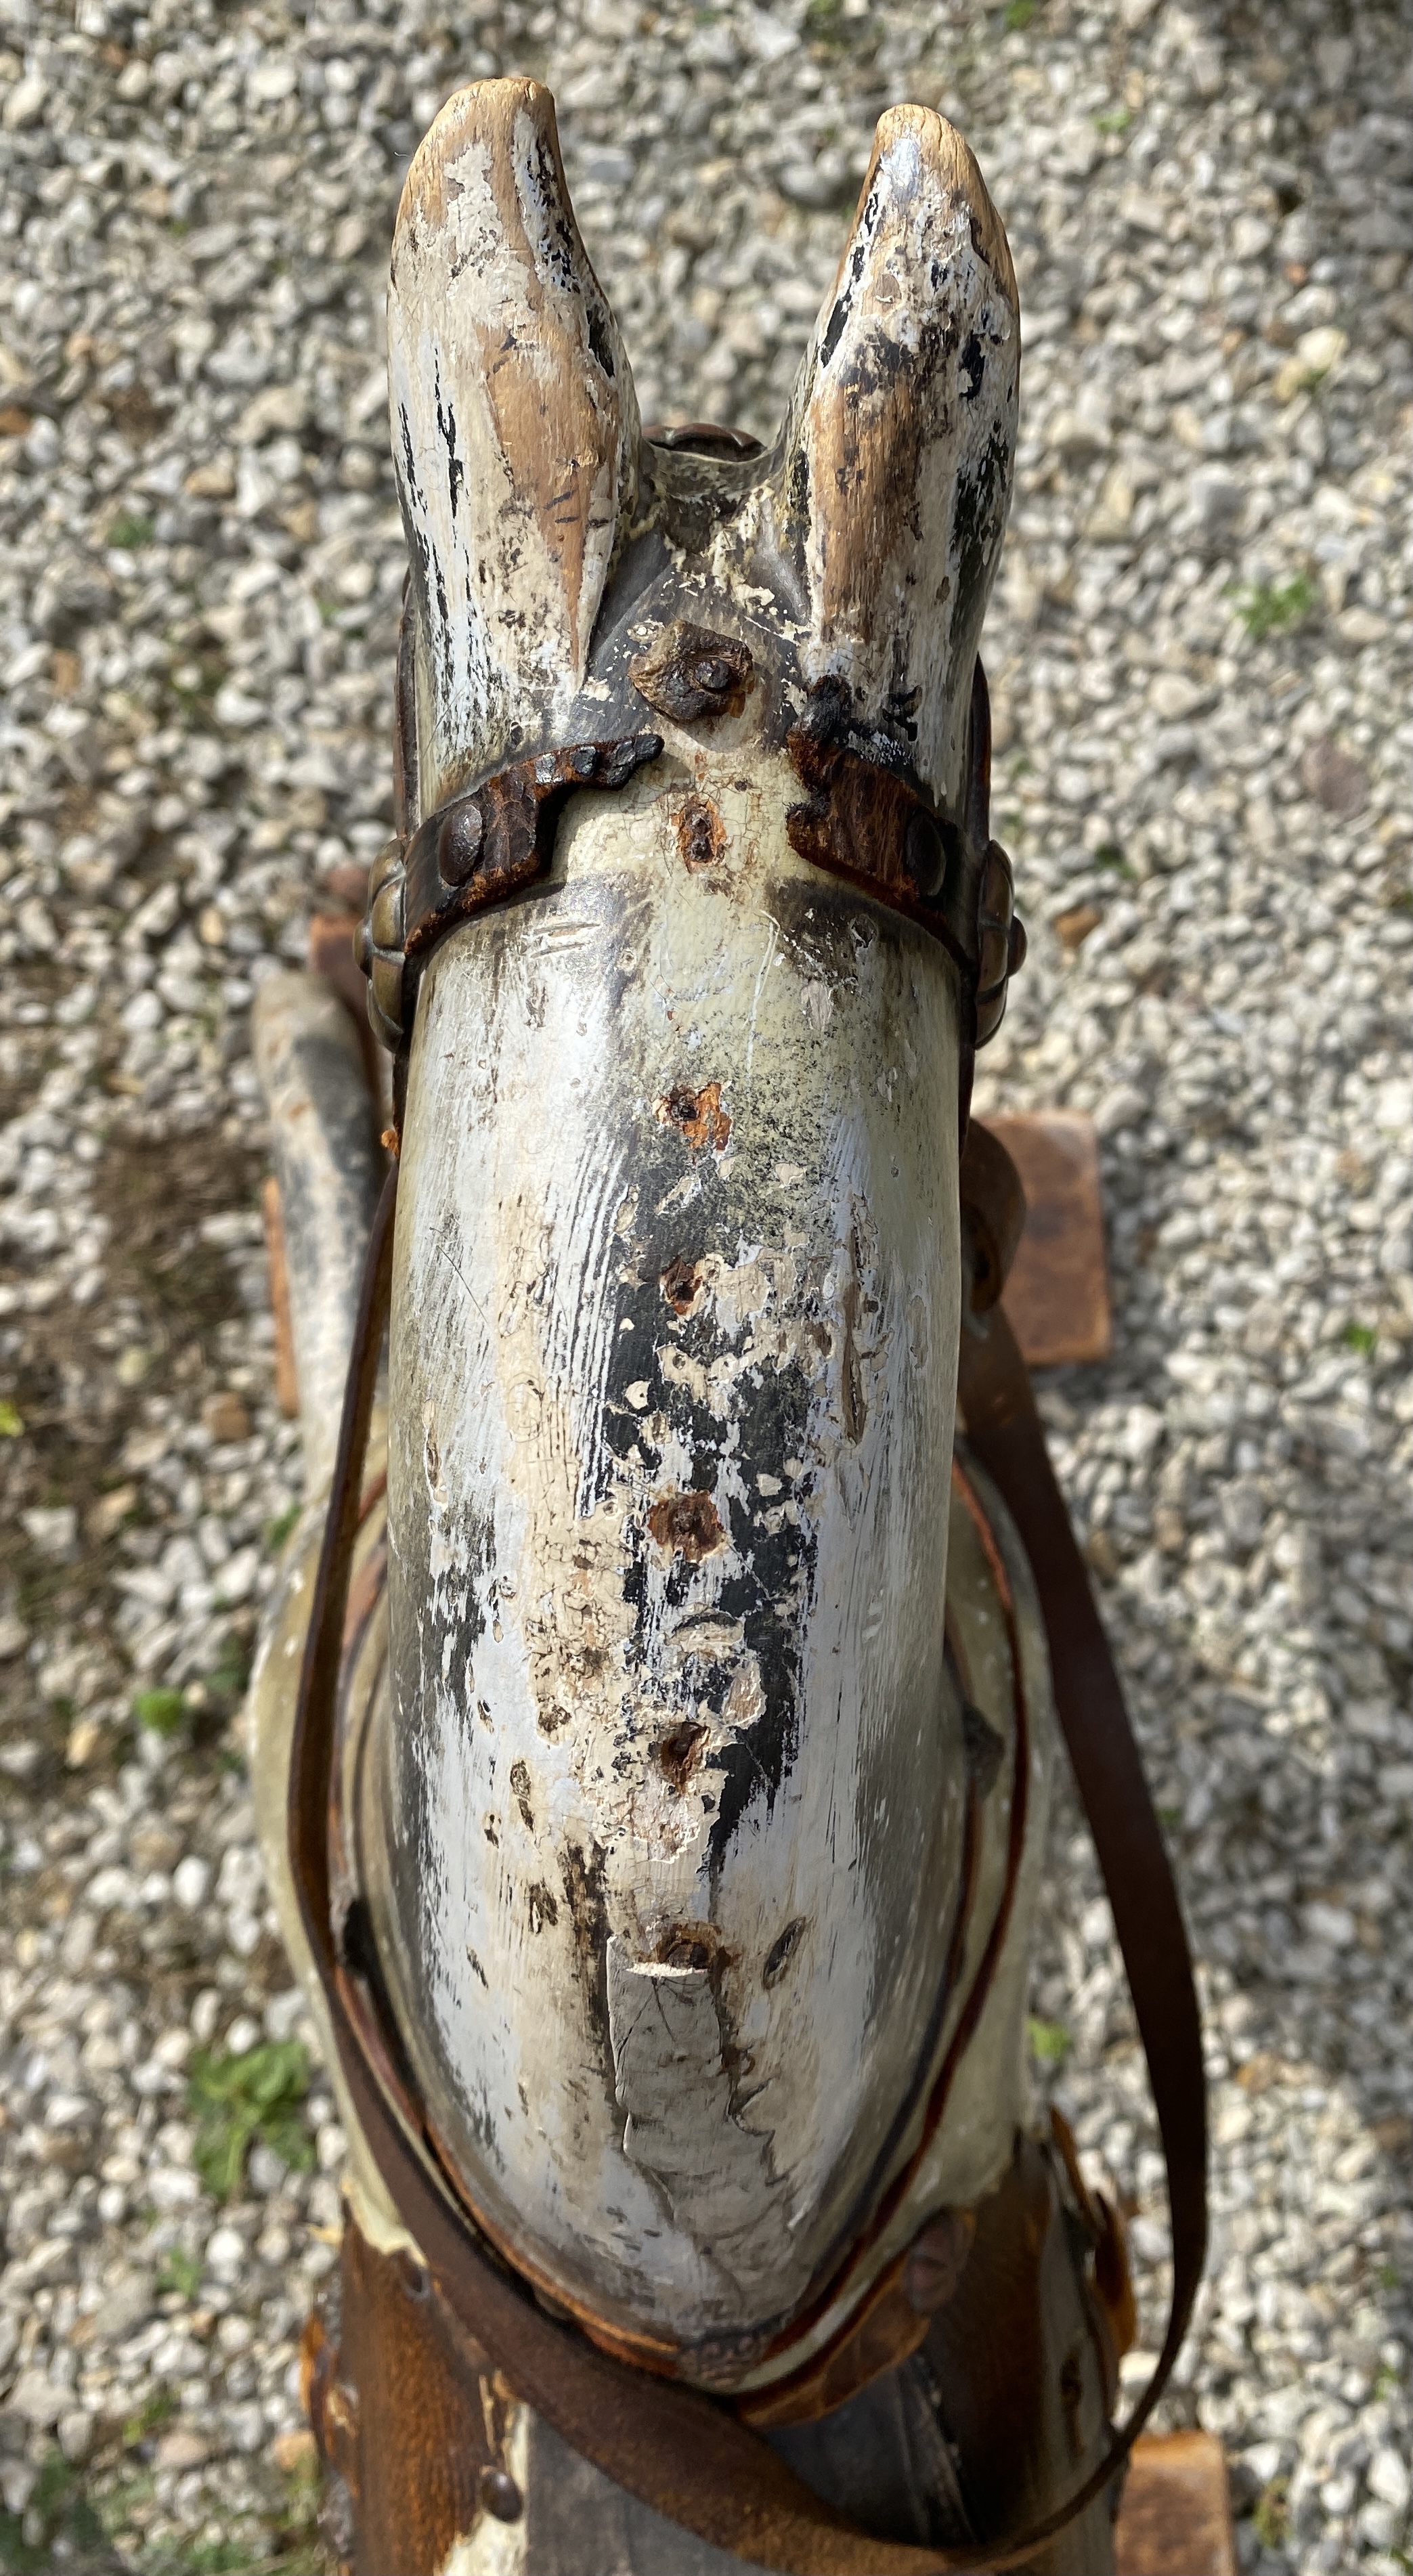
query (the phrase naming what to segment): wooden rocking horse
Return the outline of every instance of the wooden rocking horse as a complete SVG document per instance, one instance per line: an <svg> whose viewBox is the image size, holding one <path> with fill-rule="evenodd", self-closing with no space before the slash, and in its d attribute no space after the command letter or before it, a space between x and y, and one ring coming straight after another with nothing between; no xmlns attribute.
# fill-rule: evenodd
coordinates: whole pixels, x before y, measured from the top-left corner
<svg viewBox="0 0 1413 2576"><path fill-rule="evenodd" d="M547 92L496 80L453 97L412 163L398 220L388 301L393 441L412 565L396 675L398 835L375 871L361 951L393 1077L385 1156L353 1026L327 986L288 976L261 987L257 1032L284 1206L311 1495L256 1674L256 1792L271 1881L327 2050L349 2139L341 2314L308 2336L308 2402L360 2576L723 2576L742 2563L803 2576L1108 2569L1124 2459L1176 2356L1203 2260L1205 2119L1197 2016L1179 1911L1119 1694L999 1295L1024 1208L1005 1154L967 1118L972 1069L1024 952L1005 855L988 836L989 716L977 640L1004 533L1017 414L1019 315L1007 241L969 150L937 114L905 106L883 117L854 227L774 448L713 428L642 432L626 353L573 221ZM1132 1985L1168 2162L1174 2249L1171 2318L1156 2375L1122 2431L1112 2425L1132 2309L1118 2217L1087 2190L1063 2126L1035 2125L1023 2071L1030 1930L1059 1730L1086 1800Z"/></svg>

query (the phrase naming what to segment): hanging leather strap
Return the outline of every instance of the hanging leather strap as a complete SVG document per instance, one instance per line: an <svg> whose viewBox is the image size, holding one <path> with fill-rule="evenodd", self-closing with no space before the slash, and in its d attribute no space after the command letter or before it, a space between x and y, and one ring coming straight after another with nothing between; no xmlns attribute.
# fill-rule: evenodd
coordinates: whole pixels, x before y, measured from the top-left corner
<svg viewBox="0 0 1413 2576"><path fill-rule="evenodd" d="M546 2310L475 2229L374 2032L355 1979L338 1957L331 1918L328 1824L344 1622L372 1405L390 1299L396 1172L386 1182L370 1238L295 1724L289 1808L290 1853L304 1921L354 2111L393 2203L421 2250L448 2311L515 2389L560 2436L621 2487L711 2545L783 2576L976 2576L1019 2568L1107 2488L1160 2395L1182 2340L1201 2272L1205 2238L1205 2119L1198 2015L1178 1902L1116 1678L1047 1455L1022 1359L999 1308L964 1333L960 1392L972 1444L1003 1494L1031 1558L1050 1644L1058 1710L1100 1858L1145 2044L1167 2165L1174 2243L1170 2321L1156 2372L1131 2416L1073 2495L1023 2534L1005 2543L929 2549L877 2539L838 2516L726 2404L613 2359Z"/></svg>

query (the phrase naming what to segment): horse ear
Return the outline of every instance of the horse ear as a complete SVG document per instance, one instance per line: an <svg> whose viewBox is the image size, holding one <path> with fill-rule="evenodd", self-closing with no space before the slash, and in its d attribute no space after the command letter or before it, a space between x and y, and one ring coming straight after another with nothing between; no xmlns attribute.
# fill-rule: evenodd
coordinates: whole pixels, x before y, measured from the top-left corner
<svg viewBox="0 0 1413 2576"><path fill-rule="evenodd" d="M904 105L882 117L850 240L798 378L774 480L776 526L799 567L806 605L802 664L808 681L844 683L855 718L907 742L919 773L947 803L959 793L977 640L1004 533L1016 432L1019 360L1018 298L1007 240L972 154L956 131L933 111Z"/></svg>
<svg viewBox="0 0 1413 2576"><path fill-rule="evenodd" d="M553 734L585 675L590 638L619 537L635 497L639 416L623 343L579 235L564 178L551 95L535 81L502 79L463 88L443 107L410 166L397 219L388 300L392 438L415 595L418 760L422 809L440 801L472 771Z"/></svg>

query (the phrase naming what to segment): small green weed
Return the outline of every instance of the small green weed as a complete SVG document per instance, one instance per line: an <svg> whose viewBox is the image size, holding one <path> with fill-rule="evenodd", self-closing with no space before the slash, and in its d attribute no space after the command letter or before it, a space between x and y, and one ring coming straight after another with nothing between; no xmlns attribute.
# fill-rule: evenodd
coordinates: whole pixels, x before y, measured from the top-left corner
<svg viewBox="0 0 1413 2576"><path fill-rule="evenodd" d="M199 2261L184 2249L177 2247L169 2250L163 2260L157 2276L158 2291L165 2293L174 2293L187 2300L195 2296L202 2278L202 2267Z"/></svg>
<svg viewBox="0 0 1413 2576"><path fill-rule="evenodd" d="M136 1693L132 1703L132 1714L138 1726L169 1739L178 1732L189 1714L185 1695L179 1690L167 1687L157 1687Z"/></svg>
<svg viewBox="0 0 1413 2576"><path fill-rule="evenodd" d="M207 1678L207 1687L212 1696L222 1698L240 1698L244 1695L249 1673L249 1659L247 1651L240 1640L232 1636L225 1641L217 1663Z"/></svg>
<svg viewBox="0 0 1413 2576"><path fill-rule="evenodd" d="M1263 2548L1274 2551L1282 2548L1288 2528L1287 2480L1281 2475L1269 2482L1258 2499L1252 2515L1253 2529Z"/></svg>
<svg viewBox="0 0 1413 2576"><path fill-rule="evenodd" d="M285 1543L301 1516L302 1505L294 1501L283 1511L268 1522L264 1532L264 1545L272 1553L277 1552Z"/></svg>
<svg viewBox="0 0 1413 2576"><path fill-rule="evenodd" d="M1131 111L1126 107L1121 106L1095 115L1094 122L1097 131L1104 135L1118 135L1126 131L1132 121Z"/></svg>
<svg viewBox="0 0 1413 2576"><path fill-rule="evenodd" d="M1352 1320L1345 1326L1342 1338L1346 1347L1362 1356L1368 1357L1374 1353L1377 1345L1377 1334L1374 1328Z"/></svg>
<svg viewBox="0 0 1413 2576"><path fill-rule="evenodd" d="M1137 872L1128 860L1120 846L1107 841L1095 850L1094 857L1096 865L1129 881L1136 881Z"/></svg>
<svg viewBox="0 0 1413 2576"><path fill-rule="evenodd" d="M219 2200L229 2199L240 2182L248 2148L258 2137L290 2166L305 2172L313 2169L314 2149L298 2108L309 2088L309 2064L306 2051L298 2040L261 2045L239 2056L201 2052L193 2058L187 2103L199 2122L193 2161L210 2191Z"/></svg>
<svg viewBox="0 0 1413 2576"><path fill-rule="evenodd" d="M1027 2019L1027 2036L1032 2055L1041 2065L1057 2067L1063 2063L1072 2048L1071 2035L1063 2024L1051 2022L1032 2016Z"/></svg>
<svg viewBox="0 0 1413 2576"><path fill-rule="evenodd" d="M135 2449L148 2440L168 2422L177 2411L177 2400L170 2388L160 2387L150 2393L136 2412L123 2423L122 2442L125 2450Z"/></svg>
<svg viewBox="0 0 1413 2576"><path fill-rule="evenodd" d="M1021 32L1029 27L1037 13L1039 0L1007 0L1003 21L1006 32Z"/></svg>
<svg viewBox="0 0 1413 2576"><path fill-rule="evenodd" d="M138 513L123 513L116 519L108 531L107 542L112 549L138 550L152 543L155 533L154 523L147 517Z"/></svg>
<svg viewBox="0 0 1413 2576"><path fill-rule="evenodd" d="M1231 593L1238 616L1253 640L1259 642L1274 632L1299 626L1318 605L1319 586L1307 572L1302 571L1284 585L1255 585Z"/></svg>
<svg viewBox="0 0 1413 2576"><path fill-rule="evenodd" d="M11 1399L0 1397L0 1438L19 1438L25 1429L23 1419L17 1407Z"/></svg>
<svg viewBox="0 0 1413 2576"><path fill-rule="evenodd" d="M43 2459L25 2517L0 2510L0 2566L11 2576L39 2576L54 2565L54 2544L61 2540L69 2544L69 2554L88 2553L103 2546L106 2537L102 2523L80 2490L75 2470L56 2446ZM37 2545L25 2541L25 2525L33 2517L40 2535Z"/></svg>

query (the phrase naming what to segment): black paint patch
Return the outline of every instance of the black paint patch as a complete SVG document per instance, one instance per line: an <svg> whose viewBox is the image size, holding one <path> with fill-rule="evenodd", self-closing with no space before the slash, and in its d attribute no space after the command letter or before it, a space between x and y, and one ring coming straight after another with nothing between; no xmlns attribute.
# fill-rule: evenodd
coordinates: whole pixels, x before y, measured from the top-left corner
<svg viewBox="0 0 1413 2576"><path fill-rule="evenodd" d="M460 493L465 481L465 465L457 451L457 438L454 412L449 398L443 403L439 383L436 407L437 429L447 450L449 500L452 517L456 516Z"/></svg>
<svg viewBox="0 0 1413 2576"><path fill-rule="evenodd" d="M708 1867L715 1883L744 1816L754 1801L772 1806L799 1745L804 1625L811 1604L816 1537L805 1514L796 1526L758 1495L760 1473L776 1479L783 1503L808 1497L810 1478L785 1476L785 1464L810 1458L810 1414L818 1387L797 1358L778 1366L773 1356L737 1378L728 1418L719 1418L662 1368L660 1352L675 1347L704 1367L741 1342L723 1335L703 1268L709 1255L738 1260L742 1240L767 1242L778 1234L783 1211L765 1174L750 1175L751 1141L728 1188L703 1154L703 1194L688 1207L656 1211L682 1173L682 1149L672 1129L653 1122L637 1171L640 1212L631 1241L631 1276L619 1286L611 1336L601 1448L592 1490L579 1508L592 1509L617 1489L616 1465L653 1453L643 1425L657 1413L665 1417L673 1443L690 1459L690 1496L712 1500L733 1555L724 1567L719 1547L663 1554L682 1495L649 1494L628 1523L624 1596L634 1615L624 1655L630 1676L649 1666L649 1601L661 1601L671 1619L701 1600L705 1564L722 1569L712 1615L739 1622L743 1649L728 1659L691 1653L689 1627L680 1664L664 1686L654 1672L654 1699L672 1737L710 1713L715 1744L698 1765L697 1794L709 1782L716 1799L708 1846ZM764 1704L756 1718L719 1742L731 1687L754 1656ZM614 1769L627 1781L660 1764L661 1715L650 1740L621 1745ZM791 1297L791 1317L815 1313L819 1287L812 1270ZM772 1158L791 1149L784 1118L761 1148ZM667 1280L692 1294L685 1315L663 1291ZM645 1382L646 1404L629 1404L628 1387ZM830 1347L830 1324L818 1315L821 1355ZM721 1497L739 1478L748 1497Z"/></svg>
<svg viewBox="0 0 1413 2576"><path fill-rule="evenodd" d="M974 654L975 636L984 608L987 589L1004 530L1009 493L1010 446L1003 424L996 424L973 474L958 479L953 510L953 537L958 569L957 605L950 629L959 646Z"/></svg>
<svg viewBox="0 0 1413 2576"><path fill-rule="evenodd" d="M559 1912L558 1900L544 1883L536 1883L528 1889L528 1899L530 1928L533 1935L538 1935L546 1925L553 1927L558 1924Z"/></svg>
<svg viewBox="0 0 1413 2576"><path fill-rule="evenodd" d="M598 1843L590 1842L587 1849L577 1843L566 1843L560 1859L561 1879L570 1916L573 1962L610 2102L614 2100L614 2079L607 1992L607 1946L609 1934L605 1889L606 1856Z"/></svg>
<svg viewBox="0 0 1413 2576"><path fill-rule="evenodd" d="M763 1970L763 1983L768 1990L780 1981L796 1951L807 1927L803 1917L797 1917L786 1926L773 1945L766 1959Z"/></svg>
<svg viewBox="0 0 1413 2576"><path fill-rule="evenodd" d="M821 363L827 366L833 358L847 323L851 306L851 299L847 291L836 300L821 347Z"/></svg>
<svg viewBox="0 0 1413 2576"><path fill-rule="evenodd" d="M510 1784L526 1829L533 1833L534 1819L530 1797L530 1776L527 1764L519 1758L511 1767Z"/></svg>

